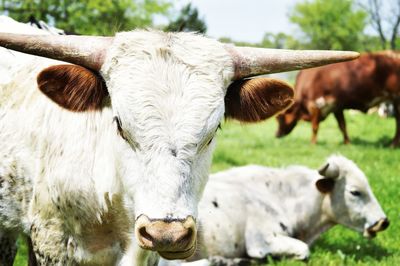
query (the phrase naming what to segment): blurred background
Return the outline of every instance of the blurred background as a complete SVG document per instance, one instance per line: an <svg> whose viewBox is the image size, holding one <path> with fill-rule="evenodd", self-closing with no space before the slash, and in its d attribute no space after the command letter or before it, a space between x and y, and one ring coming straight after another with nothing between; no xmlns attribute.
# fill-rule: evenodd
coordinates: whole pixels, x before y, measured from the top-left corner
<svg viewBox="0 0 400 266"><path fill-rule="evenodd" d="M61 29L67 34L96 35L112 35L116 32L130 30L137 28L153 28L169 31L196 31L225 42L248 46L293 49L325 49L365 51L396 50L400 44L398 36L400 20L400 0L245 0L132 0L88 0L84 1L70 0L1 0L0 5L0 14L8 16L20 22L31 23L42 21L51 26ZM296 73L279 75L293 83Z"/></svg>
<svg viewBox="0 0 400 266"><path fill-rule="evenodd" d="M52 26L62 29L67 33L98 35L111 35L118 31L122 31L148 27L172 31L197 31L226 42L233 42L255 46L275 48L300 48L368 51L391 49L396 49L399 45L398 33L400 21L400 0L394 0L245 0L192 0L88 0L84 1L68 0L1 0L0 5L1 14L9 16L20 22L28 22L33 19L41 20Z"/></svg>

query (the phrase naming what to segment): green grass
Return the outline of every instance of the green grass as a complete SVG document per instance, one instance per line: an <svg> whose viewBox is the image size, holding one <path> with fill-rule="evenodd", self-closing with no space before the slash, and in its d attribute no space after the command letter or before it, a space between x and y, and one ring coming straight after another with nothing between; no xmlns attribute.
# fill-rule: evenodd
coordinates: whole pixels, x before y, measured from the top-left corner
<svg viewBox="0 0 400 266"><path fill-rule="evenodd" d="M390 227L371 241L365 239L359 234L343 227L337 226L323 235L312 247L311 257L307 264L328 266L332 265L400 265L400 226L398 222L400 217L400 165L400 149L391 149L388 145L394 133L394 119L382 119L375 115L351 114L347 111L346 118L352 145L342 145L342 136L332 116L320 125L318 145L311 145L309 141L311 134L310 124L301 122L288 137L281 139L275 139L276 123L274 119L255 125L242 125L232 122L224 123L218 134L218 144L214 157L212 171L214 172L234 166L249 164L259 164L278 167L293 164L300 164L315 168L319 167L327 156L333 153L340 153L355 161L366 174L377 197L391 222ZM26 249L24 246L19 253L15 265L26 265ZM302 265L306 263L283 260L278 262L268 262L274 265Z"/></svg>

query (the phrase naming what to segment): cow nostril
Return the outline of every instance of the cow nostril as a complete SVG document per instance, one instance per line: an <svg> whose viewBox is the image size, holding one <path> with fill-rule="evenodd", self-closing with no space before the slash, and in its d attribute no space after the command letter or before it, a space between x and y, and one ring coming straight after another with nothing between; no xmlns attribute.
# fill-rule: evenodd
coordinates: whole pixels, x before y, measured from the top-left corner
<svg viewBox="0 0 400 266"><path fill-rule="evenodd" d="M154 238L147 232L146 227L143 227L139 229L139 235L146 240L151 241L149 242L153 242Z"/></svg>
<svg viewBox="0 0 400 266"><path fill-rule="evenodd" d="M390 221L386 218L385 218L381 225L381 230L384 230L389 227L390 223Z"/></svg>

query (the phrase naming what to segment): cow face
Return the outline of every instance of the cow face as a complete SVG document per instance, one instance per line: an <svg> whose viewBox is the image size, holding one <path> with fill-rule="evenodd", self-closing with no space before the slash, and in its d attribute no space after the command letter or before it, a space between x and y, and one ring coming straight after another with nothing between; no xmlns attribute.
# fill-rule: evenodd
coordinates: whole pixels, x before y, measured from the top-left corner
<svg viewBox="0 0 400 266"><path fill-rule="evenodd" d="M289 134L294 128L297 124L298 120L299 104L295 102L292 106L282 113L280 114L276 117L278 124L278 129L276 133L276 137L280 138L285 136Z"/></svg>
<svg viewBox="0 0 400 266"><path fill-rule="evenodd" d="M241 80L231 83L234 71L233 61L221 44L215 41L191 34L181 34L169 35L153 32L131 32L120 34L116 36L99 73L74 65L66 65L51 67L43 71L38 78L39 88L56 103L70 110L84 112L112 108L115 131L117 138L119 165L118 172L125 189L125 203L134 216L136 240L142 248L157 251L164 257L170 259L185 259L195 252L197 206L207 179L216 132L224 116L247 122L255 122L265 119L282 110L292 103L293 91L287 84L269 79Z"/></svg>
<svg viewBox="0 0 400 266"><path fill-rule="evenodd" d="M374 195L363 172L351 161L341 156L331 156L328 160L327 164L320 170L320 174L325 177L317 181L316 186L323 193L328 193L330 204L327 211L334 222L341 224L360 232L363 232L365 237L374 237L377 232L385 230L388 226L389 222L386 216Z"/></svg>

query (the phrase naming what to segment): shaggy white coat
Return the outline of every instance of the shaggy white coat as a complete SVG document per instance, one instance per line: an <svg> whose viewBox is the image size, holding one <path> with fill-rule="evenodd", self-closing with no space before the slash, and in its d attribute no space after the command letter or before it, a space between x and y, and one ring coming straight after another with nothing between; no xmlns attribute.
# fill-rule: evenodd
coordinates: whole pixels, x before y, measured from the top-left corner
<svg viewBox="0 0 400 266"><path fill-rule="evenodd" d="M12 81L0 87L0 177L7 181L0 191L1 195L9 195L0 201L0 222L2 229L29 234L32 224L38 230L32 242L43 251L63 260L53 264L74 262L107 265L107 264L146 265L151 258L150 253L139 249L134 240L133 230L135 219L143 213L152 219L161 218L185 218L190 215L197 217L197 205L207 179L214 143L213 139L224 112L224 95L233 75L233 63L221 43L194 34L184 33L171 34L151 31L134 31L117 34L100 72L106 82L110 97L109 103L100 111L77 113L64 110L50 100L37 89L36 77L43 68L60 62L31 56L24 68L13 76ZM113 116L119 116L127 140L122 139L113 120ZM14 186L18 182L25 186Z"/></svg>

